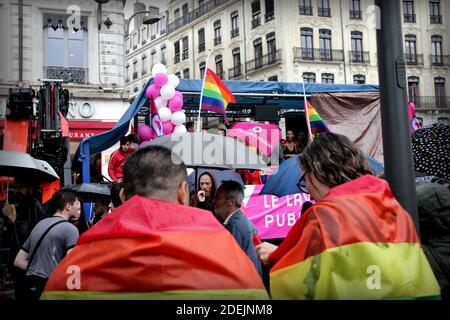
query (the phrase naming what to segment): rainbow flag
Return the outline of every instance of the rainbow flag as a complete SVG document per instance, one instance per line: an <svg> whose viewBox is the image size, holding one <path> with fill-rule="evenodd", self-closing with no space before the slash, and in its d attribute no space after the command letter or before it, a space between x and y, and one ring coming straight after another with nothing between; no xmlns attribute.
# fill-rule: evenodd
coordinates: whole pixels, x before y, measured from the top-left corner
<svg viewBox="0 0 450 320"><path fill-rule="evenodd" d="M207 68L204 80L200 110L210 111L226 115L226 109L229 103L236 103L235 97L218 76L209 68Z"/></svg>
<svg viewBox="0 0 450 320"><path fill-rule="evenodd" d="M207 211L157 200L134 196L82 235L76 246L55 269L51 275L41 299L269 299L264 285L253 264L228 231Z"/></svg>
<svg viewBox="0 0 450 320"><path fill-rule="evenodd" d="M394 198L386 181L367 175L332 189L327 196L305 212L293 227L284 241L269 257L269 261L273 266L270 271L271 297L275 299L412 299L420 298L431 299L440 297L440 288L421 246L412 221L409 215Z"/></svg>
<svg viewBox="0 0 450 320"><path fill-rule="evenodd" d="M306 101L307 105L306 119L307 123L308 129L311 135L311 139L313 139L317 133L330 132L325 122L313 107L308 101Z"/></svg>

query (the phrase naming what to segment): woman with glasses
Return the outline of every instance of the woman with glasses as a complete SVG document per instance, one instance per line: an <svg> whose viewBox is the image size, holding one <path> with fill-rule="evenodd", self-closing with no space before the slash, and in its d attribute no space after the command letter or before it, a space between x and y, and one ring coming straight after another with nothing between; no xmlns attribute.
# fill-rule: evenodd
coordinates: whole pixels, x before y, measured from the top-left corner
<svg viewBox="0 0 450 320"><path fill-rule="evenodd" d="M279 247L263 242L255 248L263 264L270 266L270 290L273 299L364 299L438 297L440 293L439 287L422 249L412 221L409 215L394 198L387 182L372 175L369 165L361 152L346 136L330 133L318 134L311 144L306 147L300 158L300 166L303 174L297 184L300 189L309 193L317 203L305 211Z"/></svg>

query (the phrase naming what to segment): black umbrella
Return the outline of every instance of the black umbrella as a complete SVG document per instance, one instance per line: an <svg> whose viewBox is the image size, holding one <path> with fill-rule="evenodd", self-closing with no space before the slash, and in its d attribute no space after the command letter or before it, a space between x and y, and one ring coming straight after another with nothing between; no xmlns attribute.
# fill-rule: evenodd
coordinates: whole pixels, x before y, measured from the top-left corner
<svg viewBox="0 0 450 320"><path fill-rule="evenodd" d="M443 178L450 179L450 125L440 124L434 124L433 126L419 129L415 131L412 137L412 147L415 169L416 171Z"/></svg>
<svg viewBox="0 0 450 320"><path fill-rule="evenodd" d="M78 188L77 193L81 198L84 201L93 201L100 198L109 198L111 195L110 190L108 186L104 184L88 183L84 183Z"/></svg>

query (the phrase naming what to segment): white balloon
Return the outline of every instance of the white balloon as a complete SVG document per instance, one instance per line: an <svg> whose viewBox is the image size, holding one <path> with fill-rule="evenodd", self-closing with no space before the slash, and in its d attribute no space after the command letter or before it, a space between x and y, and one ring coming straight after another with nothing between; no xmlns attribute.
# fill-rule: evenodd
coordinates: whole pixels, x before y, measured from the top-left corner
<svg viewBox="0 0 450 320"><path fill-rule="evenodd" d="M159 62L152 67L152 75L154 78L156 74L161 73L167 74L167 70L165 66Z"/></svg>
<svg viewBox="0 0 450 320"><path fill-rule="evenodd" d="M161 88L160 93L162 98L166 100L170 100L175 94L175 88L170 84L166 84L162 87Z"/></svg>
<svg viewBox="0 0 450 320"><path fill-rule="evenodd" d="M170 120L172 115L172 113L170 109L166 107L164 107L160 109L159 108L158 112L161 122L165 122Z"/></svg>
<svg viewBox="0 0 450 320"><path fill-rule="evenodd" d="M180 125L175 127L172 133L175 134L182 134L187 132L187 130L185 126L186 125Z"/></svg>
<svg viewBox="0 0 450 320"><path fill-rule="evenodd" d="M172 113L171 122L176 126L182 125L182 124L186 122L186 116L184 112L182 111L179 111Z"/></svg>
<svg viewBox="0 0 450 320"><path fill-rule="evenodd" d="M168 76L168 83L172 85L175 88L179 85L180 81L180 79L175 74L171 74L169 75Z"/></svg>
<svg viewBox="0 0 450 320"><path fill-rule="evenodd" d="M156 108L158 109L156 110L161 110L159 109L163 108L167 107L168 101L164 99L160 96L158 97L154 100Z"/></svg>

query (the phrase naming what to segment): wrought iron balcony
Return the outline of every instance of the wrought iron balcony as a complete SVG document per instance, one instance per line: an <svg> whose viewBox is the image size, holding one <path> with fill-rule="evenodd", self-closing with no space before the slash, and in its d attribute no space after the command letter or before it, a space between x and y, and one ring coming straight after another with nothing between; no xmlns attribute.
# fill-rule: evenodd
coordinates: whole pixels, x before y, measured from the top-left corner
<svg viewBox="0 0 450 320"><path fill-rule="evenodd" d="M187 60L189 57L189 51L187 50L185 51L183 51L182 55L182 59L185 60Z"/></svg>
<svg viewBox="0 0 450 320"><path fill-rule="evenodd" d="M318 16L325 17L331 17L331 8L325 8L319 7L318 10Z"/></svg>
<svg viewBox="0 0 450 320"><path fill-rule="evenodd" d="M294 50L294 59L309 61L335 62L341 63L344 62L344 54L343 50L325 50L321 49L303 48L296 47Z"/></svg>
<svg viewBox="0 0 450 320"><path fill-rule="evenodd" d="M450 66L450 55L430 55L431 65L437 67L446 67Z"/></svg>
<svg viewBox="0 0 450 320"><path fill-rule="evenodd" d="M44 74L47 79L60 79L66 82L70 83L87 84L88 68L79 68L71 67L67 68L63 67L58 67L48 66L44 68Z"/></svg>
<svg viewBox="0 0 450 320"><path fill-rule="evenodd" d="M239 28L238 28L231 30L231 38L233 38L239 36Z"/></svg>
<svg viewBox="0 0 450 320"><path fill-rule="evenodd" d="M239 77L242 75L242 64L239 64L232 68L228 69L228 75L229 79L231 79Z"/></svg>
<svg viewBox="0 0 450 320"><path fill-rule="evenodd" d="M253 60L246 62L246 72L252 72L269 66L277 63L281 61L281 50L277 50L277 51L265 55L260 57L257 57Z"/></svg>
<svg viewBox="0 0 450 320"><path fill-rule="evenodd" d="M313 7L311 6L304 6L300 5L299 8L299 14L301 15L305 15L312 16L313 14Z"/></svg>
<svg viewBox="0 0 450 320"><path fill-rule="evenodd" d="M359 64L369 64L370 62L370 58L369 52L363 51L349 51L349 57L350 63Z"/></svg>
<svg viewBox="0 0 450 320"><path fill-rule="evenodd" d="M350 19L357 19L361 20L362 18L362 11L360 10L351 10L349 11L350 17Z"/></svg>
<svg viewBox="0 0 450 320"><path fill-rule="evenodd" d="M404 14L404 22L411 23L415 23L416 21L416 14Z"/></svg>
<svg viewBox="0 0 450 320"><path fill-rule="evenodd" d="M423 58L423 54L415 54L405 53L405 61L407 65L412 66L423 66L424 63Z"/></svg>
<svg viewBox="0 0 450 320"><path fill-rule="evenodd" d="M147 41L145 38L143 41L142 39L141 45L145 45Z"/></svg>
<svg viewBox="0 0 450 320"><path fill-rule="evenodd" d="M205 51L205 43L200 43L198 46L198 52L200 53Z"/></svg>
<svg viewBox="0 0 450 320"><path fill-rule="evenodd" d="M258 15L258 17L254 17L252 20L252 29L253 29L261 25L261 19Z"/></svg>
<svg viewBox="0 0 450 320"><path fill-rule="evenodd" d="M430 15L430 23L433 24L442 24L442 15Z"/></svg>
<svg viewBox="0 0 450 320"><path fill-rule="evenodd" d="M176 64L180 62L180 54L178 53L176 54L175 55L174 60L174 64Z"/></svg>
<svg viewBox="0 0 450 320"><path fill-rule="evenodd" d="M448 96L417 96L411 98L415 105L416 110L417 109L450 109L450 97Z"/></svg>
<svg viewBox="0 0 450 320"><path fill-rule="evenodd" d="M217 36L219 37L215 37L214 40L214 46L221 44L222 40L221 42L222 39L221 36Z"/></svg>

